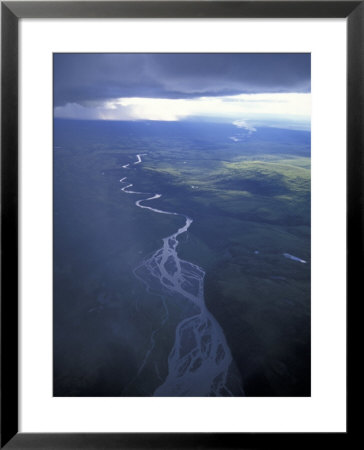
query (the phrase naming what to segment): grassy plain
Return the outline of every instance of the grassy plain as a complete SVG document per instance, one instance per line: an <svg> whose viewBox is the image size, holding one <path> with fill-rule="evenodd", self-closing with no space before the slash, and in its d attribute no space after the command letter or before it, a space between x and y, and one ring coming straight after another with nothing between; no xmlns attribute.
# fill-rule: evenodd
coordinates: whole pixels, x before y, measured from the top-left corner
<svg viewBox="0 0 364 450"><path fill-rule="evenodd" d="M163 308L160 299L151 297L133 276L132 269L146 256L161 246L161 239L175 231L182 221L179 217L154 214L135 207L135 199L142 198L120 192L120 179L126 175L137 191L163 194L162 198L153 202L156 207L189 215L194 221L187 236L182 235L179 250L180 256L201 266L206 270L205 299L208 307L222 326L242 378L246 396L310 396L310 138L308 132L261 128L251 136L240 131L239 142L231 141L234 126L210 124L164 124L55 121L54 173L54 305L55 395L150 395L167 373L166 358L173 344L174 322L169 323L165 332L156 334L156 353L138 382L135 374L148 345L151 333L158 325ZM137 153L146 153L141 164L133 165ZM285 253L299 257L304 263L285 258ZM132 163L126 170L120 166Z"/></svg>

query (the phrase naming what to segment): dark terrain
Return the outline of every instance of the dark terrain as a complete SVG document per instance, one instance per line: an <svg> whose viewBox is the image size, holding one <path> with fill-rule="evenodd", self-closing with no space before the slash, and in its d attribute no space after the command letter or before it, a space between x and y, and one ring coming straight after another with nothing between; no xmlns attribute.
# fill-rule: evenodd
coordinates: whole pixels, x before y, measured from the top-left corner
<svg viewBox="0 0 364 450"><path fill-rule="evenodd" d="M223 329L246 396L310 396L310 132L263 127L252 133L233 125L186 122L128 122L72 121L57 119L54 123L54 396L150 396L167 376L167 359L173 345L175 329L184 306L167 302L169 320L160 327L165 308L160 296L146 290L144 285L134 277L133 269L145 258L161 246L161 239L175 232L183 224L180 217L153 213L136 207L134 202L142 197L122 193L120 179L126 176L136 191L162 194L162 198L149 203L153 207L185 214L194 219L187 234L181 236L178 250L180 257L203 268L205 272L205 303ZM156 329L155 344L145 366L138 372L150 344L151 335ZM136 154L144 154L142 164L134 165ZM293 255L307 263L291 259L283 254Z"/></svg>

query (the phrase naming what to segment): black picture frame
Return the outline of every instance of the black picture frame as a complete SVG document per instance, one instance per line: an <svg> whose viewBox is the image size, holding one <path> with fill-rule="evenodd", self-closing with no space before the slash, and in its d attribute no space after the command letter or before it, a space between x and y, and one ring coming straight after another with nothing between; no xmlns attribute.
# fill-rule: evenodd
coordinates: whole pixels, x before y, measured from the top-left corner
<svg viewBox="0 0 364 450"><path fill-rule="evenodd" d="M327 444L331 439L342 448L349 447L348 439L352 437L350 389L348 395L347 433L143 433L59 433L18 433L18 236L18 23L21 18L236 18L347 18L347 256L347 304L357 296L357 290L363 269L363 243L362 234L363 193L364 97L364 1L239 1L76 1L68 2L26 1L1 1L1 61L2 69L1 88L2 92L1 105L1 448L16 449L135 449L152 448L156 449L221 448L270 448L276 446L293 448L306 447L314 440L316 444Z"/></svg>

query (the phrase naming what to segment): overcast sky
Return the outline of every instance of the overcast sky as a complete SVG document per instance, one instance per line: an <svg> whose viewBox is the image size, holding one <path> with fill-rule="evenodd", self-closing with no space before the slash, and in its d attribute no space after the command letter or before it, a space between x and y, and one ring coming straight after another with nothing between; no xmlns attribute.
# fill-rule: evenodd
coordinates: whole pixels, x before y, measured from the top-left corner
<svg viewBox="0 0 364 450"><path fill-rule="evenodd" d="M241 120L274 119L308 121L310 116L310 54L54 54L54 98L55 116L76 119L129 120L181 120L193 117L221 120Z"/></svg>

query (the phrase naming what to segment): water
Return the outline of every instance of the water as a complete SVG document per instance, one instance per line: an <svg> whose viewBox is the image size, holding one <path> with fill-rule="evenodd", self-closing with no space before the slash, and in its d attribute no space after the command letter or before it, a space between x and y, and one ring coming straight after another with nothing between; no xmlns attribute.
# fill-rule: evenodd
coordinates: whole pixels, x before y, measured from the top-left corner
<svg viewBox="0 0 364 450"><path fill-rule="evenodd" d="M176 328L174 345L168 357L168 374L165 380L154 392L154 396L234 396L229 386L231 374L232 356L222 329L216 320L205 306L204 295L204 281L205 273L203 269L197 265L179 258L177 250L179 244L178 237L187 232L193 222L192 218L179 213L157 209L144 204L160 198L162 194L151 194L129 190L134 184L128 184L120 190L128 194L143 194L152 196L135 201L136 206L156 213L180 216L184 218L185 224L174 233L164 238L162 247L134 269L134 275L143 282L148 290L152 290L176 300L180 299L192 305L194 313L182 319ZM144 367L155 344L155 333L161 329L161 326L152 332L151 343L138 373ZM161 318L162 325L168 320L168 313ZM142 155L138 154L136 164L142 163ZM127 183L125 176L120 182ZM239 385L239 396L243 393Z"/></svg>

